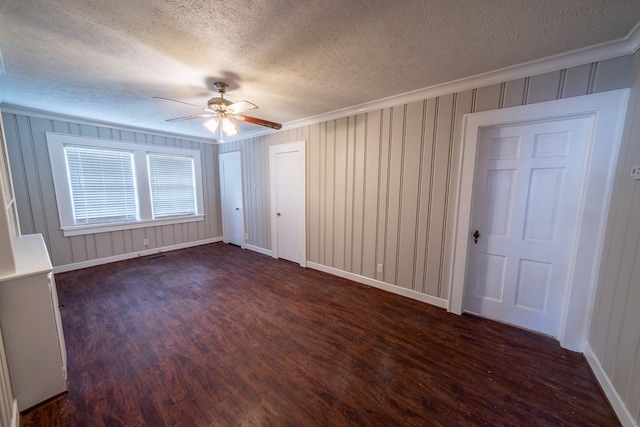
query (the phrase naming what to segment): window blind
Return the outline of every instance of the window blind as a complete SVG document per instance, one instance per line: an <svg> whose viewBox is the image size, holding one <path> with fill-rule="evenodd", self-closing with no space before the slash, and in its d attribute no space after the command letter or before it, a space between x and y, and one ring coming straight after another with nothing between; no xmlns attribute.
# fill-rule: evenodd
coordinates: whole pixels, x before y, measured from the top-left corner
<svg viewBox="0 0 640 427"><path fill-rule="evenodd" d="M153 218L157 218L196 214L196 192L193 157L151 153L147 155L148 163Z"/></svg>
<svg viewBox="0 0 640 427"><path fill-rule="evenodd" d="M68 167L69 181L71 189L74 221L76 225L137 220L137 202L133 166L133 153L128 151L80 147L76 146L65 146L65 154Z"/></svg>

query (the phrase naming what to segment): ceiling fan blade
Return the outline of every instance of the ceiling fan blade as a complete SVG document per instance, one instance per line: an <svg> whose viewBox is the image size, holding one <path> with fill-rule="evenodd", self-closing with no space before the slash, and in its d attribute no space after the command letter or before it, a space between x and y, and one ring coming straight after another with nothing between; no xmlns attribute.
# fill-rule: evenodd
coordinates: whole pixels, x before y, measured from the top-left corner
<svg viewBox="0 0 640 427"><path fill-rule="evenodd" d="M206 109L199 105L193 104L186 102L181 101L167 98L161 97L154 97L152 98L162 100L169 101L179 103L195 107L199 109L203 110Z"/></svg>
<svg viewBox="0 0 640 427"><path fill-rule="evenodd" d="M233 116L239 120L258 125L267 127L278 130L282 128L281 124L261 119L253 117L241 115L239 115Z"/></svg>
<svg viewBox="0 0 640 427"><path fill-rule="evenodd" d="M214 117L218 115L216 114L200 114L198 115L194 115L181 117L169 119L165 120L168 122L171 122L187 120L199 118L212 117Z"/></svg>
<svg viewBox="0 0 640 427"><path fill-rule="evenodd" d="M242 101L236 102L227 106L226 109L229 113L234 114L239 114L245 111L259 108L256 105L250 102L244 100Z"/></svg>

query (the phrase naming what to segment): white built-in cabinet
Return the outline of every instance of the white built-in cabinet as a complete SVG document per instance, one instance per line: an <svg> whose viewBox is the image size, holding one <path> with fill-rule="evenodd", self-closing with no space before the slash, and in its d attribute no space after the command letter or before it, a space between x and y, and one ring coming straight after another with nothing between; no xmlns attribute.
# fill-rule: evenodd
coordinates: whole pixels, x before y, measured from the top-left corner
<svg viewBox="0 0 640 427"><path fill-rule="evenodd" d="M18 221L12 182L10 173L8 157L1 116L0 115L0 199L2 202L2 209L0 209L0 276L15 272L15 262L13 250L13 238L19 234Z"/></svg>
<svg viewBox="0 0 640 427"><path fill-rule="evenodd" d="M3 203L0 212L0 326L12 392L20 411L30 408L67 390L66 379L66 350L60 316L58 300L51 262L42 234L20 235L17 213L2 122L0 114L0 199Z"/></svg>
<svg viewBox="0 0 640 427"><path fill-rule="evenodd" d="M41 234L15 236L14 243L14 252L16 263L16 271L12 274L0 277L0 320L12 387L20 411L36 405L67 390L66 381L66 353L59 312L57 293L47 250Z"/></svg>

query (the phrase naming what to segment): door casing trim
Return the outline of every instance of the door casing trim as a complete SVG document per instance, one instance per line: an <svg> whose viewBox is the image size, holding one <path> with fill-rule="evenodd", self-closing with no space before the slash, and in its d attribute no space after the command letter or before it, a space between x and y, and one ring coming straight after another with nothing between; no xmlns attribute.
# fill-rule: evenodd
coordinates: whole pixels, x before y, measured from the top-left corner
<svg viewBox="0 0 640 427"><path fill-rule="evenodd" d="M603 246L606 222L629 94L629 89L618 90L522 106L469 114L464 115L456 192L454 196L454 222L452 255L449 269L451 278L448 311L462 315L468 254L473 192L479 130L485 127L520 124L576 117L587 117L591 120L590 145L587 151L587 167L584 173L583 190L579 201L577 238L573 243L569 273L558 339L563 347L582 352L590 319ZM606 170L595 168L597 159L607 164Z"/></svg>

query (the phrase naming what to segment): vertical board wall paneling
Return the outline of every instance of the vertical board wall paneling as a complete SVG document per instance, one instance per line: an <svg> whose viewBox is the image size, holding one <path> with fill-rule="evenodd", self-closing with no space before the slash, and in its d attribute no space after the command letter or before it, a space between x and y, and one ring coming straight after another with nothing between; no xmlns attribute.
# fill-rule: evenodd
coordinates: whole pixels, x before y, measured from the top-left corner
<svg viewBox="0 0 640 427"><path fill-rule="evenodd" d="M364 196L362 230L362 270L358 273L366 277L375 278L377 269L377 233L379 217L378 202L379 204L381 134L381 124L382 116L381 111L375 111L366 114L365 123L365 132L363 136L363 158L365 169L363 176L363 192Z"/></svg>
<svg viewBox="0 0 640 427"><path fill-rule="evenodd" d="M403 135L403 154L401 176L399 224L398 229L398 243L397 285L410 289L415 289L414 283L416 266L416 245L419 238L416 234L417 230L418 207L419 203L421 158L420 154L423 143L424 104L422 101L406 105Z"/></svg>
<svg viewBox="0 0 640 427"><path fill-rule="evenodd" d="M348 152L347 137L348 132L347 123L347 118L336 120L335 133L335 175L333 192L334 194L334 209L333 214L334 218L333 241L333 257L334 267L339 269L344 270L346 265L345 247L346 233L346 190L347 182L346 178L347 170L347 156Z"/></svg>
<svg viewBox="0 0 640 427"><path fill-rule="evenodd" d="M529 79L527 102L528 104L555 100L559 98L559 92L561 85L563 74L560 70L531 77Z"/></svg>
<svg viewBox="0 0 640 427"><path fill-rule="evenodd" d="M355 117L354 130L354 140L352 184L353 200L352 218L351 249L351 271L361 276L363 268L363 252L364 232L365 216L369 215L365 210L365 178L367 166L365 162L366 149L365 145L366 131L366 114L361 114Z"/></svg>
<svg viewBox="0 0 640 427"><path fill-rule="evenodd" d="M326 155L327 157L326 148L327 144L326 137L326 123L318 124L318 133L317 154L310 153L310 163L313 158L318 158L318 174L316 178L318 182L318 218L317 231L318 235L317 250L317 258L314 262L321 264L325 264L325 248L326 238L324 238L326 231L326 206L327 202L326 198L327 194L326 187L327 178ZM313 222L309 221L307 226L314 227ZM313 245L313 241L308 239L308 244Z"/></svg>
<svg viewBox="0 0 640 427"><path fill-rule="evenodd" d="M594 67L592 64L586 64L584 65L570 68L566 70L566 77L562 95L563 98L585 95L588 93L590 85L589 84L592 78L591 74Z"/></svg>
<svg viewBox="0 0 640 427"><path fill-rule="evenodd" d="M219 145L220 153L241 149L245 157L253 159L245 187L246 194L262 194L263 202L247 206L246 217L250 244L270 250L268 195L268 145L307 140L308 238L308 257L310 261L444 299L448 299L449 265L453 238L450 220L456 198L458 165L463 115L470 112L484 111L627 87L630 81L630 58L623 57L451 94L406 105L401 105L257 137L237 143ZM378 263L383 265L382 273L377 272Z"/></svg>
<svg viewBox="0 0 640 427"><path fill-rule="evenodd" d="M307 259L317 263L319 258L320 226L321 191L320 184L320 162L310 162L310 158L319 158L320 143L319 138L319 125L310 126L310 135L305 152L306 152L306 163L309 169L308 175L314 178L307 180L307 189L308 207L306 213L306 221L309 237L306 241L307 247Z"/></svg>
<svg viewBox="0 0 640 427"><path fill-rule="evenodd" d="M523 78L517 80L506 82L504 85L504 98L502 104L504 108L524 105L527 103L528 85L528 79Z"/></svg>
<svg viewBox="0 0 640 427"><path fill-rule="evenodd" d="M322 184L325 188L324 225L325 231L323 237L325 241L324 247L325 249L323 261L325 265L334 266L334 239L333 232L335 224L335 194L336 172L335 166L336 164L336 144L335 121L326 123L325 132L325 145L326 149L325 168L325 173L326 179Z"/></svg>
<svg viewBox="0 0 640 427"><path fill-rule="evenodd" d="M633 180L629 175L632 166L640 161L640 146L637 142L637 138L640 133L640 54L636 53L635 59L631 97L627 114L627 121L618 160L619 164L616 174L598 283L588 340L591 348L610 381L636 423L640 422L640 333L638 329L640 322L640 312L636 309L640 304L640 224L637 219L640 214L640 189L638 181Z"/></svg>
<svg viewBox="0 0 640 427"><path fill-rule="evenodd" d="M381 120L379 140L380 153L379 160L378 193L378 210L377 214L378 218L377 231L377 241L376 246L377 250L376 263L382 265L382 271L376 273L378 280L385 281L385 276L390 267L384 265L386 255L387 237L386 231L388 222L389 188L389 176L391 145L390 130L392 109L388 108L383 110L380 116Z"/></svg>
<svg viewBox="0 0 640 427"><path fill-rule="evenodd" d="M601 92L608 91L620 88L621 81L622 82L627 84L623 87L629 87L631 83L633 63L634 59L633 54L612 59L598 63L595 73L596 73L593 90L595 92Z"/></svg>
<svg viewBox="0 0 640 427"><path fill-rule="evenodd" d="M345 169L344 224L344 270L349 271L353 271L353 246L354 216L354 199L357 195L354 193L355 171L355 143L354 134L356 117L348 117L346 124L346 165Z"/></svg>
<svg viewBox="0 0 640 427"><path fill-rule="evenodd" d="M437 280L429 280L436 268L433 261L435 258L439 259L438 253L432 254L430 251L429 241L430 243L432 231L431 224L432 200L434 191L435 149L437 111L439 103L437 99L431 99L426 101L423 157L422 165L421 204L419 223L420 249L418 253L417 263L422 265L421 278L421 291L426 294L434 296L438 294L438 284Z"/></svg>
<svg viewBox="0 0 640 427"><path fill-rule="evenodd" d="M433 179L431 203L431 213L429 226L430 232L428 246L428 252L431 256L427 259L428 265L428 271L427 278L428 284L438 290L434 295L448 297L442 293L442 268L444 244L444 237L446 221L447 192L449 184L447 180L449 174L451 158L450 144L454 115L454 106L455 94L438 98L434 140L434 152L432 180Z"/></svg>
<svg viewBox="0 0 640 427"><path fill-rule="evenodd" d="M476 89L473 112L479 112L499 109L501 104L503 87L505 85L499 84Z"/></svg>
<svg viewBox="0 0 640 427"><path fill-rule="evenodd" d="M398 269L397 269L399 253L398 249L400 237L399 229L400 213L401 180L402 178L404 134L405 114L405 106L391 107L391 122L389 128L389 163L387 173L387 217L384 231L386 244L385 251L385 255L382 261L384 268L384 281L391 283L396 284L398 279Z"/></svg>
<svg viewBox="0 0 640 427"><path fill-rule="evenodd" d="M22 229L23 234L42 233L49 248L53 266L64 266L76 263L129 254L173 244L181 244L219 237L221 232L219 205L219 193L216 164L217 150L213 145L174 137L146 134L139 131L131 131L68 121L63 118L46 118L33 115L3 112L3 117L7 123L7 140ZM64 238L60 227L45 132L54 132L154 145L200 149L202 163L205 219L201 222L84 235ZM143 238L148 238L149 246L143 245Z"/></svg>

